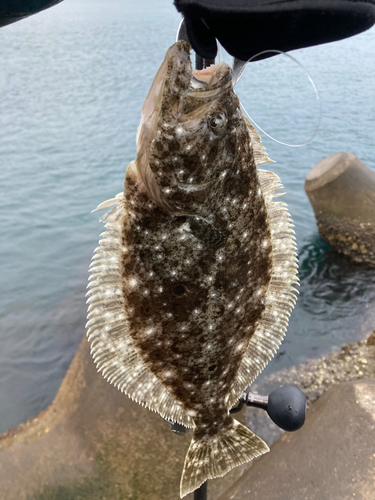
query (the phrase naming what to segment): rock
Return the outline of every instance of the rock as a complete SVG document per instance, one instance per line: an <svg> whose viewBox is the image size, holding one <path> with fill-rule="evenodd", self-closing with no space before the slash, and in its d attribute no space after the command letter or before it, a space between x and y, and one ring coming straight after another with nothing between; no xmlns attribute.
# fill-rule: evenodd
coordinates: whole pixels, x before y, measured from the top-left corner
<svg viewBox="0 0 375 500"><path fill-rule="evenodd" d="M367 340L367 344L373 346L375 345L375 329L368 338Z"/></svg>
<svg viewBox="0 0 375 500"><path fill-rule="evenodd" d="M270 452L254 462L248 471L218 500L340 500L352 498L362 500L373 500L375 496L374 474L375 460L375 380L363 380L333 385L308 411L305 426L295 433L287 433L281 436L272 447Z"/></svg>
<svg viewBox="0 0 375 500"><path fill-rule="evenodd" d="M178 436L171 431L171 426L157 415L135 403L104 380L96 370L90 355L87 340L83 339L53 403L38 416L9 431L0 437L0 500L161 500L178 500L180 479L185 456L191 437L191 432L184 436ZM225 477L213 483L208 499L215 499L239 478L244 468L235 469ZM192 500L193 494L185 498Z"/></svg>
<svg viewBox="0 0 375 500"><path fill-rule="evenodd" d="M323 239L329 243L333 249L346 255L355 262L366 263L375 267L375 173L353 154L340 152L332 155L324 159L314 166L307 174L305 184L305 190L315 213L319 231Z"/></svg>

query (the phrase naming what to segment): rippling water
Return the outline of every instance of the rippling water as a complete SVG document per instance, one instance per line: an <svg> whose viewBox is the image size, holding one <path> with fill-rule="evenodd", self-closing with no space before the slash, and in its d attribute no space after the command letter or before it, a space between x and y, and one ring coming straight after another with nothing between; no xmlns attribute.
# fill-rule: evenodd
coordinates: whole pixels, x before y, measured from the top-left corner
<svg viewBox="0 0 375 500"><path fill-rule="evenodd" d="M167 47L173 43L180 18L171 2L143 0L67 0L54 8L0 30L0 225L2 237L0 247L0 432L34 415L51 403L84 332L86 306L84 298L89 260L102 228L98 223L98 215L90 212L97 204L121 191L125 167L135 156L135 134L143 101ZM330 350L335 346L362 338L374 327L374 303L375 285L373 272L332 253L318 235L313 214L303 190L304 176L314 164L335 151L351 151L373 168L375 116L374 62L375 33L374 29L351 39L293 53L308 69L321 93L323 117L321 130L313 142L301 149L286 148L265 138L264 142L271 157L278 162L272 167L282 179L287 191L285 198L295 221L301 268L300 298L294 311L286 340L268 371L291 365ZM275 58L248 67L236 89L247 110L268 131L284 140L299 141L313 130L316 117L316 103L304 75ZM272 74L277 76L277 87L273 86Z"/></svg>

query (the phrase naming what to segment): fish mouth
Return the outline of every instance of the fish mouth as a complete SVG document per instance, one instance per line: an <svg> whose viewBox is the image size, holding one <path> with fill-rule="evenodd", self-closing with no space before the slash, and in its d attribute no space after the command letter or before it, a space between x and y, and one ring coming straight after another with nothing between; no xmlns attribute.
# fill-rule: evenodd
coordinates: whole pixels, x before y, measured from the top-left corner
<svg viewBox="0 0 375 500"><path fill-rule="evenodd" d="M230 83L232 79L232 71L226 63L222 62L218 62L200 70L193 70L190 85L190 90L195 90L199 89L201 90L208 91L222 88Z"/></svg>
<svg viewBox="0 0 375 500"><path fill-rule="evenodd" d="M139 143L140 135L143 125L148 122L148 129L152 128L156 134L156 132L164 91L166 84L170 89L174 87L174 91L176 100L183 94L190 96L213 97L226 87L231 84L232 78L232 70L226 63L220 62L209 66L201 70L192 70L190 58L190 52L191 48L187 41L181 41L176 43L169 48L164 60L157 73L142 108L141 117L141 121L137 133L137 143ZM174 76L176 84L173 86L171 81ZM167 77L169 73L169 82Z"/></svg>
<svg viewBox="0 0 375 500"><path fill-rule="evenodd" d="M171 118L176 125L192 118L187 116L184 111L179 107L179 103L186 97L194 97L195 107L200 107L202 103L207 103L218 95L231 84L232 72L228 65L222 62L210 66L202 70L193 70L190 58L191 46L185 41L179 41L170 47L154 79L141 111L141 120L136 134L137 152L135 164L138 178L141 182L141 187L147 192L148 196L162 208L173 214L174 209L159 186L149 162L152 146L163 127L163 133L168 133L168 120L164 120L163 125L160 120L163 110L169 109ZM200 191L207 188L211 182L202 184L184 183L178 183L177 187L185 192Z"/></svg>

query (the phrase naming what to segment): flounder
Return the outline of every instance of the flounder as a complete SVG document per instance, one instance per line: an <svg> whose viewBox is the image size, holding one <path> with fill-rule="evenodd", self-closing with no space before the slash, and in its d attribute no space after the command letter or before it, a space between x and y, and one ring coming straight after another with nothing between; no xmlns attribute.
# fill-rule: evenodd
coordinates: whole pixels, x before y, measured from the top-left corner
<svg viewBox="0 0 375 500"><path fill-rule="evenodd" d="M192 75L188 42L180 41L170 47L153 83L143 106L137 136L137 154L126 170L124 192L101 204L98 209L115 205L102 219L107 225L92 260L88 297L88 336L94 360L102 375L132 399L172 421L193 428L193 438L187 454L181 480L181 497L195 490L206 480L222 476L231 469L268 451L268 446L255 434L232 418L228 411L274 355L283 338L295 299L294 285L297 281L297 260L292 222L285 204L273 201L276 191L283 186L275 173L259 170L256 166L270 161L255 130L239 109L239 101L234 91L229 66L222 62Z"/></svg>

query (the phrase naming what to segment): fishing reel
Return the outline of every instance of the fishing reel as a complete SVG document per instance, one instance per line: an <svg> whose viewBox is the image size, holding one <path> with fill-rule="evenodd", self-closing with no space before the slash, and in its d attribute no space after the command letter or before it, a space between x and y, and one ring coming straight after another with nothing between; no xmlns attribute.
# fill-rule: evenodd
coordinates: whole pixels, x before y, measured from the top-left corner
<svg viewBox="0 0 375 500"><path fill-rule="evenodd" d="M303 425L305 421L306 411L306 398L302 391L293 386L284 386L274 391L268 396L262 396L248 392L245 392L241 397L238 405L230 410L230 413L237 413L245 406L252 406L266 410L270 418L277 426L286 431L291 432L299 430Z"/></svg>

